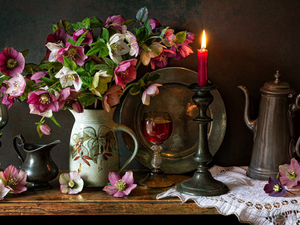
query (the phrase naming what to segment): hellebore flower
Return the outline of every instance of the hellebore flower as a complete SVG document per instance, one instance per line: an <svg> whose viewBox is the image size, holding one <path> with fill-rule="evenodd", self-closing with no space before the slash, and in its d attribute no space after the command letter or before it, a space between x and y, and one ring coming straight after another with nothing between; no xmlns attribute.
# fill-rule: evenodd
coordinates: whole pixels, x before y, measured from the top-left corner
<svg viewBox="0 0 300 225"><path fill-rule="evenodd" d="M48 91L49 90L43 90L41 89L30 93L28 98L27 103L29 103L30 113L32 114L36 114L47 117L51 117L52 115L52 111L57 112L59 108L59 104L57 98L58 100L59 95L55 90L54 92L55 96Z"/></svg>
<svg viewBox="0 0 300 225"><path fill-rule="evenodd" d="M77 194L81 192L83 188L84 184L84 182L77 171L71 171L73 172L66 173L62 173L59 178L60 188L61 192L65 194Z"/></svg>
<svg viewBox="0 0 300 225"><path fill-rule="evenodd" d="M14 97L10 97L7 93L6 95L7 88L5 83L3 82L0 89L1 93L2 100L2 104L8 105L8 109L10 109L12 106L14 102Z"/></svg>
<svg viewBox="0 0 300 225"><path fill-rule="evenodd" d="M126 87L125 84L125 83L129 83L136 79L136 71L135 67L137 62L137 59L131 59L121 62L115 70L114 72L115 76L115 80L116 84L120 86L124 89Z"/></svg>
<svg viewBox="0 0 300 225"><path fill-rule="evenodd" d="M159 90L158 87L160 86L164 86L161 84L152 84L143 92L142 97L142 101L144 105L149 105L150 103L150 96L155 96L155 95L159 94Z"/></svg>
<svg viewBox="0 0 300 225"><path fill-rule="evenodd" d="M124 17L121 15L113 15L115 16L108 17L106 21L105 27L108 28L110 26L111 26L116 29L120 31L121 33L122 31L122 29L121 24L126 21Z"/></svg>
<svg viewBox="0 0 300 225"><path fill-rule="evenodd" d="M25 66L25 60L23 54L15 50L14 48L10 47L5 47L0 54L0 72L7 76L13 77L18 76L18 73L22 73Z"/></svg>
<svg viewBox="0 0 300 225"><path fill-rule="evenodd" d="M98 96L101 97L103 93L104 94L108 87L107 83L111 82L112 76L112 75L107 74L107 71L106 71L101 70L96 73L95 74L91 84L89 88L89 89L93 94Z"/></svg>
<svg viewBox="0 0 300 225"><path fill-rule="evenodd" d="M115 86L111 86L104 95L103 97L102 104L103 108L108 112L110 112L112 106L113 106L117 105L120 101L119 95L120 97L123 93L120 86L118 85L113 85Z"/></svg>
<svg viewBox="0 0 300 225"><path fill-rule="evenodd" d="M48 125L48 123L47 125L44 121L40 123L39 123L37 127L37 131L40 137L44 134L45 135L50 135L51 133L51 129Z"/></svg>
<svg viewBox="0 0 300 225"><path fill-rule="evenodd" d="M270 195L270 196L277 197L284 197L286 194L286 190L284 186L282 185L278 179L271 177L269 177L269 182L264 187L264 191Z"/></svg>
<svg viewBox="0 0 300 225"><path fill-rule="evenodd" d="M122 60L122 55L127 54L130 50L129 46L124 42L125 36L126 35L122 34L116 33L110 38L108 44L107 42L107 46L109 50L109 55L112 60L116 63L119 64Z"/></svg>
<svg viewBox="0 0 300 225"><path fill-rule="evenodd" d="M64 46L62 42L54 43L48 42L45 46L47 47L49 52L48 57L49 62L55 62L57 58L57 54L59 50L63 48Z"/></svg>
<svg viewBox="0 0 300 225"><path fill-rule="evenodd" d="M121 179L118 173L112 172L110 172L108 176L110 183L110 185L105 186L102 191L106 191L109 195L113 195L115 197L125 197L125 195L129 195L132 190L138 185L134 184L133 185L134 180L132 171L127 171L123 177Z"/></svg>
<svg viewBox="0 0 300 225"><path fill-rule="evenodd" d="M38 82L42 81L41 78L41 77L45 77L46 76L46 72L42 71L39 71L35 73L29 78L34 81L36 82L34 83L38 83Z"/></svg>
<svg viewBox="0 0 300 225"><path fill-rule="evenodd" d="M298 181L300 181L300 166L298 162L295 158L292 158L291 161L290 165L288 164L280 165L279 168L280 178L280 182L284 185L289 187L287 188L293 188L291 187L297 186Z"/></svg>
<svg viewBox="0 0 300 225"><path fill-rule="evenodd" d="M84 60L88 58L84 53L84 46L77 46L70 44L72 43L67 43L66 46L66 48L62 48L57 52L57 56L56 60L64 65L64 61L63 56L73 60L77 65L82 66L83 66L84 62Z"/></svg>
<svg viewBox="0 0 300 225"><path fill-rule="evenodd" d="M25 187L27 177L27 173L21 170L17 170L15 166L11 165L4 169L6 170L0 172L0 178L5 186L7 188L12 192L16 194L23 192L27 190L26 185Z"/></svg>
<svg viewBox="0 0 300 225"><path fill-rule="evenodd" d="M6 89L6 94L7 94L11 97L17 97L21 96L24 92L26 86L26 82L23 76L19 73L17 73L15 77L12 78L7 81L8 87L7 91Z"/></svg>
<svg viewBox="0 0 300 225"><path fill-rule="evenodd" d="M78 92L80 90L82 83L82 82L79 76L76 72L71 70L67 67L63 67L55 76L55 77L60 79L60 84L62 85L62 89L63 88L74 85L75 90Z"/></svg>
<svg viewBox="0 0 300 225"><path fill-rule="evenodd" d="M73 37L72 39L76 42L87 30L86 28L81 28L74 32ZM90 31L88 31L85 36L83 42L82 40L81 44L85 44L90 45L93 41L93 37Z"/></svg>
<svg viewBox="0 0 300 225"><path fill-rule="evenodd" d="M151 69L155 70L155 66L157 66L161 68L163 68L167 66L168 62L168 58L173 58L177 55L176 54L173 50L166 49L163 49L162 53L158 56L154 58L152 58L150 63L151 67Z"/></svg>
<svg viewBox="0 0 300 225"><path fill-rule="evenodd" d="M152 34L155 29L156 28L161 26L160 22L158 20L154 19L150 18L152 19L149 19L150 24L152 32Z"/></svg>
<svg viewBox="0 0 300 225"><path fill-rule="evenodd" d="M58 28L55 32L54 34L49 34L47 38L46 45L46 47L48 43L58 44L59 46L64 47L67 41L70 36L68 35L67 35L66 31L61 28ZM49 59L50 54L52 50L49 50L49 48L47 49L46 58ZM53 61L48 60L51 62Z"/></svg>
<svg viewBox="0 0 300 225"><path fill-rule="evenodd" d="M126 40L129 44L130 48L129 55L132 56L137 57L137 56L139 52L139 47L138 43L136 39L136 36L129 31L127 31L123 34L125 34L125 38Z"/></svg>
<svg viewBox="0 0 300 225"><path fill-rule="evenodd" d="M143 65L148 66L150 62L151 58L154 58L158 56L162 53L163 49L163 46L160 44L156 42L154 42L149 46L143 45L142 48L143 48L141 52L140 58L143 64Z"/></svg>
<svg viewBox="0 0 300 225"><path fill-rule="evenodd" d="M184 42L181 44L179 44L175 43L171 48L176 54L176 59L179 61L184 58L185 58L191 54L193 53L193 51L191 47L187 44L193 43L193 42L195 38L193 33L189 32L187 32L186 38Z"/></svg>
<svg viewBox="0 0 300 225"><path fill-rule="evenodd" d="M170 47L172 46L174 41L176 38L176 36L174 34L174 30L172 29L167 29L165 32L165 37L163 38L163 42L166 46Z"/></svg>
<svg viewBox="0 0 300 225"><path fill-rule="evenodd" d="M9 188L6 188L1 178L0 180L0 200L3 200L6 195L7 195L10 190Z"/></svg>

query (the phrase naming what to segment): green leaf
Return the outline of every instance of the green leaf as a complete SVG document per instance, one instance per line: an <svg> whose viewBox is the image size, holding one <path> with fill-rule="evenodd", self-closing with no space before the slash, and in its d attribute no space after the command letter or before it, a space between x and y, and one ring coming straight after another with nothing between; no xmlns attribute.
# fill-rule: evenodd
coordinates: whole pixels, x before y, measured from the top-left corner
<svg viewBox="0 0 300 225"><path fill-rule="evenodd" d="M90 21L90 28L92 28L103 27L104 25L104 24L98 17L94 16L93 17L89 17Z"/></svg>
<svg viewBox="0 0 300 225"><path fill-rule="evenodd" d="M167 30L168 28L169 30L169 27L165 27L161 32L160 37L162 39L164 39L165 35L165 33Z"/></svg>
<svg viewBox="0 0 300 225"><path fill-rule="evenodd" d="M125 25L128 26L137 21L132 19L130 20L128 20L122 23L121 25Z"/></svg>
<svg viewBox="0 0 300 225"><path fill-rule="evenodd" d="M94 70L102 70L107 71L111 69L108 65L104 64L98 64L94 66L93 69Z"/></svg>
<svg viewBox="0 0 300 225"><path fill-rule="evenodd" d="M111 68L113 68L115 66L115 62L114 61L110 59L105 57L106 58L103 58L107 65Z"/></svg>
<svg viewBox="0 0 300 225"><path fill-rule="evenodd" d="M63 30L68 31L70 29L71 25L68 21L60 19L58 23L56 25L57 30L58 28L62 28Z"/></svg>
<svg viewBox="0 0 300 225"><path fill-rule="evenodd" d="M72 43L70 44L75 45L75 41L71 38L68 38L67 42Z"/></svg>
<svg viewBox="0 0 300 225"><path fill-rule="evenodd" d="M101 49L99 46L95 46L91 48L86 54L86 56L93 55L97 54Z"/></svg>
<svg viewBox="0 0 300 225"><path fill-rule="evenodd" d="M45 84L49 87L53 85L56 81L45 77L43 77L39 78L44 82L45 82Z"/></svg>
<svg viewBox="0 0 300 225"><path fill-rule="evenodd" d="M107 43L109 39L109 31L105 28L103 28L102 33L102 37L105 41Z"/></svg>
<svg viewBox="0 0 300 225"><path fill-rule="evenodd" d="M90 28L90 18L85 18L82 22L84 29L85 27L88 31Z"/></svg>
<svg viewBox="0 0 300 225"><path fill-rule="evenodd" d="M73 60L68 58L64 56L63 55L64 63L65 67L68 67L70 70L75 71L77 69L77 65Z"/></svg>
<svg viewBox="0 0 300 225"><path fill-rule="evenodd" d="M26 57L28 54L30 50L28 49L24 50L20 53L22 53L23 57Z"/></svg>
<svg viewBox="0 0 300 225"><path fill-rule="evenodd" d="M50 119L59 127L61 127L59 123L58 123L54 117L55 116L50 117Z"/></svg>
<svg viewBox="0 0 300 225"><path fill-rule="evenodd" d="M131 91L129 91L131 95L137 95L139 92L140 94L141 88L139 85L135 85L129 90Z"/></svg>
<svg viewBox="0 0 300 225"><path fill-rule="evenodd" d="M146 6L141 8L140 8L137 13L136 15L136 19L142 22L145 22L148 18L148 10Z"/></svg>
<svg viewBox="0 0 300 225"><path fill-rule="evenodd" d="M82 34L78 40L77 40L75 44L76 46L80 46L80 45L85 38L86 33L87 35L88 30L83 34Z"/></svg>
<svg viewBox="0 0 300 225"><path fill-rule="evenodd" d="M180 32L179 32L176 34L175 43L180 44L181 44L185 41L186 37L186 33L188 33L186 31L182 31Z"/></svg>

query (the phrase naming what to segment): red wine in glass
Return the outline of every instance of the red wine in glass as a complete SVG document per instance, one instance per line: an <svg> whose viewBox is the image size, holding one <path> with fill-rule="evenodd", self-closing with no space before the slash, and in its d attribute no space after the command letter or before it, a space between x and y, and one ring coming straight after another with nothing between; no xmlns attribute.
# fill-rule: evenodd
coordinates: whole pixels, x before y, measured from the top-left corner
<svg viewBox="0 0 300 225"><path fill-rule="evenodd" d="M162 117L159 117L155 118L147 118L143 120L141 124L142 128L142 132L148 141L154 144L162 144L165 140L169 138L172 132L173 127L172 125L172 121L168 119L160 118Z"/></svg>

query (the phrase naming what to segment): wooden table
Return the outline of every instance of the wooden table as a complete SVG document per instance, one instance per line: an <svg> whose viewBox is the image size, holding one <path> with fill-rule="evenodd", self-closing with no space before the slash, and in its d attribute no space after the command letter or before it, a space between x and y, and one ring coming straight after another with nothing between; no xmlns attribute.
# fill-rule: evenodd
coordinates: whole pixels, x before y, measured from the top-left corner
<svg viewBox="0 0 300 225"><path fill-rule="evenodd" d="M8 194L4 200L0 201L0 215L58 215L192 215L220 215L215 208L200 208L193 202L189 202L182 204L178 198L168 198L160 200L156 200L156 196L157 194L167 190L169 188L159 189L152 189L139 186L132 191L130 195L123 198L116 198L109 195L100 188L85 188L82 192L77 195L73 195L63 194L60 192L58 178L50 182L53 186L53 189L42 191L27 191L18 195ZM191 176L185 175L167 175L177 184L184 180L189 178ZM134 172L135 180L136 181L145 176L145 173L138 172Z"/></svg>

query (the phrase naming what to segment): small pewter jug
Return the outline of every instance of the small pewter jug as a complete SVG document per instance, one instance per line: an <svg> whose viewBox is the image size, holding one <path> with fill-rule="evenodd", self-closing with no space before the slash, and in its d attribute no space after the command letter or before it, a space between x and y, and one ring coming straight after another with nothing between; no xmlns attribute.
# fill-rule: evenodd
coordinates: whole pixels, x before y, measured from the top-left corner
<svg viewBox="0 0 300 225"><path fill-rule="evenodd" d="M20 169L27 172L27 180L30 184L26 188L33 190L44 190L53 187L47 182L57 177L59 172L58 168L51 158L50 153L53 147L62 142L59 139L51 143L43 145L26 143L22 135L21 134L14 137L13 141L14 149L17 153L18 157L23 163ZM26 152L26 156L25 161L19 151L19 148Z"/></svg>
<svg viewBox="0 0 300 225"><path fill-rule="evenodd" d="M291 103L291 99L295 93L288 83L279 81L280 74L278 70L275 76L275 80L266 82L263 87L260 88L261 96L258 118L255 120L250 119L250 108L249 93L245 86L237 86L244 92L246 100L244 115L244 119L247 126L254 134L254 141L252 155L250 165L246 174L253 179L266 180L271 176L276 177L279 165L290 163L290 159L294 156L295 152L299 155L298 142L295 150L294 144L292 120L294 113L299 107L298 103L300 95L297 96L295 103Z"/></svg>

